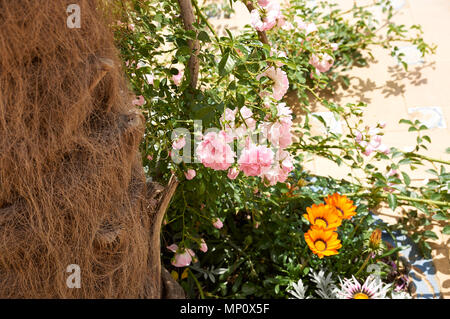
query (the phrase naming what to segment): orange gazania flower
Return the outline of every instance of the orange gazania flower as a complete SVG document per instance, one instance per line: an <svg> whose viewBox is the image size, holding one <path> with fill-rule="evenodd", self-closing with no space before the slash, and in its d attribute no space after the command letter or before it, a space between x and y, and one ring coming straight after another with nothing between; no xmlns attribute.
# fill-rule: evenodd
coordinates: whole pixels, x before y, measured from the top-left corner
<svg viewBox="0 0 450 319"><path fill-rule="evenodd" d="M306 208L307 214L302 215L313 225L327 229L332 229L334 230L341 225L342 221L340 217L339 218L339 213L334 206L320 204L318 205L314 204L310 207Z"/></svg>
<svg viewBox="0 0 450 319"><path fill-rule="evenodd" d="M304 234L305 240L312 252L318 256L319 258L323 258L325 256L329 256L338 254L338 249L342 247L341 243L336 232L331 229L326 229L316 226L312 226L308 232Z"/></svg>
<svg viewBox="0 0 450 319"><path fill-rule="evenodd" d="M350 219L353 217L352 216L356 215L356 206L353 205L353 201L349 199L344 195L341 196L340 194L336 193L332 194L334 195L329 195L329 196L325 198L325 202L329 205L333 206L338 210L340 218L345 219Z"/></svg>

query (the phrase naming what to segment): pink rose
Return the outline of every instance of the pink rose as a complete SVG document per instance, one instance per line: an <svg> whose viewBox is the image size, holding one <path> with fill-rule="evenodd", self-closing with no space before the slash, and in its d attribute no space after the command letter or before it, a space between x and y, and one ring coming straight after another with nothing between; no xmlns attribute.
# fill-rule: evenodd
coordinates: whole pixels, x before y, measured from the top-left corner
<svg viewBox="0 0 450 319"><path fill-rule="evenodd" d="M311 59L310 57L309 63L315 67L317 72L319 72L323 73L328 71L332 66L334 62L334 60L331 56L326 53L320 53L318 54L312 54Z"/></svg>
<svg viewBox="0 0 450 319"><path fill-rule="evenodd" d="M268 69L261 74L256 77L258 81L262 76L266 76L270 78L274 83L272 88L273 94L273 98L276 100L281 100L286 93L289 87L289 83L288 78L286 74L283 70L279 68L269 67Z"/></svg>
<svg viewBox="0 0 450 319"><path fill-rule="evenodd" d="M175 244L170 245L166 248L175 253L175 255L172 259L171 264L176 267L184 267L189 266L192 261L193 257L195 257L195 253L190 249L185 249L181 251L179 251L179 247Z"/></svg>
<svg viewBox="0 0 450 319"><path fill-rule="evenodd" d="M263 122L262 126L262 130L264 135L270 142L274 146L282 148L286 148L292 144L292 132L291 134L292 121L289 119L284 119L283 121L279 121L272 123Z"/></svg>
<svg viewBox="0 0 450 319"><path fill-rule="evenodd" d="M264 12L261 16L261 12L257 9L252 10L250 14L251 24L257 31L266 31L271 29L277 24L278 20L283 18L281 13L280 4L276 1L267 1L268 3L263 6Z"/></svg>
<svg viewBox="0 0 450 319"><path fill-rule="evenodd" d="M306 35L308 35L311 33L318 31L318 29L315 23L311 22L308 23L299 17L296 16L294 19L294 22L300 30L304 30Z"/></svg>
<svg viewBox="0 0 450 319"><path fill-rule="evenodd" d="M274 166L269 170L263 174L263 178L265 182L272 186L277 184L278 182L283 183L287 180L289 174L294 168L293 161L289 152L280 149L276 155L276 162Z"/></svg>
<svg viewBox="0 0 450 319"><path fill-rule="evenodd" d="M216 218L213 222L213 226L218 229L220 229L224 226L223 225L222 221L218 218Z"/></svg>
<svg viewBox="0 0 450 319"><path fill-rule="evenodd" d="M192 180L196 175L196 171L193 169L188 169L190 170L186 170L188 171L184 173L187 180Z"/></svg>
<svg viewBox="0 0 450 319"><path fill-rule="evenodd" d="M232 180L236 179L239 174L239 170L235 167L233 167L228 170L228 172L227 177Z"/></svg>
<svg viewBox="0 0 450 319"><path fill-rule="evenodd" d="M132 101L133 105L140 106L144 105L145 104L146 104L145 98L141 95L140 96L136 98L136 99Z"/></svg>
<svg viewBox="0 0 450 319"><path fill-rule="evenodd" d="M201 239L201 243L200 248L201 251L206 253L208 251L208 247L204 239Z"/></svg>
<svg viewBox="0 0 450 319"><path fill-rule="evenodd" d="M179 73L176 75L174 75L172 76L172 80L176 86L179 86L181 84L183 76L184 76L184 70L179 70Z"/></svg>
<svg viewBox="0 0 450 319"><path fill-rule="evenodd" d="M265 171L269 170L273 162L274 155L273 151L265 146L256 146L255 144L251 144L244 149L238 161L239 167L241 171L243 171L245 175L250 176L259 176L265 172Z"/></svg>
<svg viewBox="0 0 450 319"><path fill-rule="evenodd" d="M215 170L225 170L229 168L234 161L235 154L227 142L229 138L226 132L222 131L218 133L214 132L210 132L205 135L202 142L199 145L196 150L197 157L205 167L211 168Z"/></svg>
<svg viewBox="0 0 450 319"><path fill-rule="evenodd" d="M178 138L172 143L172 148L177 150L181 149L185 146L186 142L185 138L186 137L182 136Z"/></svg>

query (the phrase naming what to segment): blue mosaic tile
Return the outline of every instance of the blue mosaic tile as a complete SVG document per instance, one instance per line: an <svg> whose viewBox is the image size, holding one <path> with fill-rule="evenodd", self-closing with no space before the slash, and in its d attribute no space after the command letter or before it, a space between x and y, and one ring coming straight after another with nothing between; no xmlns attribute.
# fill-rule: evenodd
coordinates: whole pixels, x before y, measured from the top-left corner
<svg viewBox="0 0 450 319"><path fill-rule="evenodd" d="M439 285L436 279L436 269L432 261L434 260L423 257L420 253L417 245L408 237L397 231L393 232L395 240L387 233L383 231L382 238L386 242L387 242L393 246L399 246L403 249L398 253L407 259L411 265L411 270L408 275L414 286L415 290L416 299L434 299L441 298L441 295ZM377 223L384 224L384 223L379 216L372 214Z"/></svg>

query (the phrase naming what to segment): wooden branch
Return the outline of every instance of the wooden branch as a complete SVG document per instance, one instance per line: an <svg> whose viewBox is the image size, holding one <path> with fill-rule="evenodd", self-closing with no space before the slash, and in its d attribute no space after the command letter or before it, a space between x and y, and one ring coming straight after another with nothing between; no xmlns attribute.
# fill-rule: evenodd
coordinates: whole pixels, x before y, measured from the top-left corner
<svg viewBox="0 0 450 319"><path fill-rule="evenodd" d="M164 280L162 272L161 257L161 249L160 238L162 223L164 217L169 206L171 200L175 193L177 187L179 183L175 175L172 175L170 179L168 184L162 192L162 195L156 208L156 212L152 214L152 226L150 234L150 243L151 247L150 252L150 260L152 260L152 265L154 273L159 274L159 282L156 283L156 286L160 292L162 297L164 286Z"/></svg>
<svg viewBox="0 0 450 319"><path fill-rule="evenodd" d="M188 67L190 75L190 85L194 90L197 86L199 70L199 63L198 54L200 50L200 44L198 40L188 40L188 44L191 51L191 56L188 63ZM184 26L187 31L191 30L195 31L195 28L193 26L195 19L192 5L191 0L178 0L179 5Z"/></svg>
<svg viewBox="0 0 450 319"><path fill-rule="evenodd" d="M259 39L262 43L270 45L269 44L269 43L266 32L264 31L257 31ZM255 9L255 8L252 2L250 1L245 1L245 4L247 8L249 11L250 12Z"/></svg>

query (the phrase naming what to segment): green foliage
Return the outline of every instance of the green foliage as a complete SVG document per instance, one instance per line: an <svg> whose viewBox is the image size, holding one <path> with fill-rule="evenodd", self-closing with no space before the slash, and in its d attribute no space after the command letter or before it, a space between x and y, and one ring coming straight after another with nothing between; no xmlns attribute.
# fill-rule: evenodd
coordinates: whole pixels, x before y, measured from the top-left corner
<svg viewBox="0 0 450 319"><path fill-rule="evenodd" d="M195 30L184 30L177 1L132 0L123 5L122 25L112 26L123 58L127 63L125 69L136 96L142 95L147 103L141 107L146 120L146 129L142 146L143 162L147 175L154 180L165 182L173 173L182 181L170 206L162 236L162 248L177 242L179 246L194 249L200 262L190 265L187 277L179 281L190 297L263 297L286 298L286 286L300 278L306 279L308 272L323 267L337 275L348 277L362 269L360 276L368 275L363 268L366 255L361 254L375 225L370 211L385 202L393 210L409 205L415 208L396 228L413 234L412 238L427 254L430 250L425 238L435 238L435 233L419 228L432 220L448 223L450 206L448 162L421 155L431 141L423 124L406 120L399 122L410 126L409 131L418 135L416 147L410 153L392 147L389 153L374 152L372 156L363 155L366 150L357 140L358 134L367 131L363 122L364 103L338 104L321 98L323 90L334 90L338 83L349 86L348 70L370 63L372 46L383 46L402 62L402 57L394 43L407 42L416 45L423 55L433 53L436 48L424 43L420 26L395 25L391 20L393 10L386 0L380 1L377 5L383 7L388 22L384 28L367 7L356 5L345 13L325 0L313 9L301 0L291 1L291 7L283 12L288 22L297 17L317 25L319 30L315 36L306 36L303 31L276 28L267 32L271 46L261 42L253 28L249 25L237 35L227 30L220 36L213 30L206 18L219 14L218 7L199 8L194 0L196 18ZM296 168L285 184L267 187L259 179L240 176L235 180L228 179L225 171L214 171L196 163L174 163L170 157L174 129L185 128L195 139L199 133L194 120L201 120L202 129L220 127L219 119L225 108L250 107L257 118L263 118L275 110L264 108L264 100L258 93L272 85L268 78L255 79L267 68L281 62L289 80L291 91L296 93L300 107L295 112L305 114L295 129L298 140L288 149L297 159ZM320 259L310 253L303 236L308 227L303 217L306 207L323 201L323 197L334 192L348 195L358 205L358 215L350 222L346 221L339 231L343 246L338 255ZM344 180L312 175L303 168L310 156L319 156L351 169L352 173ZM318 102L346 124L343 135L326 130L325 134L316 135L311 129L311 122L314 117L326 125L325 119L311 113L311 101ZM186 67L191 54L189 39L201 42L198 57L200 66L198 90L189 86L191 75ZM334 66L330 71L318 74L309 62L311 54L327 53L334 58ZM430 179L425 185L416 186L404 168L414 169L431 164L435 169L429 169ZM175 85L172 78L182 67L186 70L180 85ZM176 271L169 263L174 254L163 248L164 265ZM186 180L183 172L194 167L197 174L193 180ZM212 222L216 217L225 222L221 230L213 228ZM209 248L207 253L198 252L203 237ZM386 248L383 252L385 258L395 257L397 252ZM271 48L286 52L287 58L271 54ZM225 4L229 15L234 1ZM393 227L378 226L390 231ZM448 224L443 232L450 233ZM336 51L331 44L338 44Z"/></svg>

